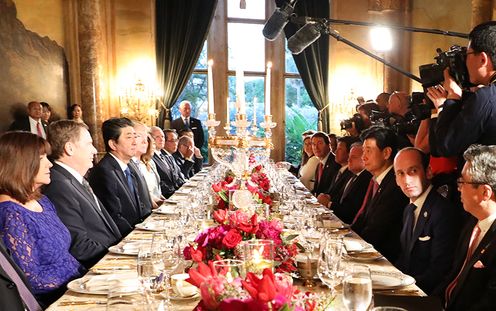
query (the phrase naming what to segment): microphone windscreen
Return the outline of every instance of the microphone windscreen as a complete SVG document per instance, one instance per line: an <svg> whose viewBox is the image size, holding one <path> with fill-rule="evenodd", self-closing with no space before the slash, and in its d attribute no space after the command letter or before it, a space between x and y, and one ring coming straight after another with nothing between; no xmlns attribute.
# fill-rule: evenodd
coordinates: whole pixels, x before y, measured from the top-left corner
<svg viewBox="0 0 496 311"><path fill-rule="evenodd" d="M293 11L293 7L288 5L282 9L277 8L272 15L267 21L264 26L263 31L264 36L267 40L272 41L276 39L276 38L281 32L288 22L289 18Z"/></svg>
<svg viewBox="0 0 496 311"><path fill-rule="evenodd" d="M295 55L299 54L306 48L314 42L320 37L321 33L320 29L319 24L315 23L308 23L298 30L292 37L288 39L288 49Z"/></svg>

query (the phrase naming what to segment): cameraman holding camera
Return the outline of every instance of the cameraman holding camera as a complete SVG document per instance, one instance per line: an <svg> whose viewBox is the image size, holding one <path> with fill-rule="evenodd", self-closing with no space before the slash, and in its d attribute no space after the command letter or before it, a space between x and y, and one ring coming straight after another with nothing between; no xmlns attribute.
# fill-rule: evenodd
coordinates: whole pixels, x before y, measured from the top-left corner
<svg viewBox="0 0 496 311"><path fill-rule="evenodd" d="M496 52L496 21L491 21L476 26L469 35L469 42L466 54L466 65L471 84L482 85L474 94L462 97L462 89L455 81L450 74L447 67L444 71L444 81L443 86L436 86L428 88L427 96L431 99L438 111L430 117L438 120L431 123L429 138L431 149L435 149L440 156L460 156L471 144L496 145L496 139Z"/></svg>

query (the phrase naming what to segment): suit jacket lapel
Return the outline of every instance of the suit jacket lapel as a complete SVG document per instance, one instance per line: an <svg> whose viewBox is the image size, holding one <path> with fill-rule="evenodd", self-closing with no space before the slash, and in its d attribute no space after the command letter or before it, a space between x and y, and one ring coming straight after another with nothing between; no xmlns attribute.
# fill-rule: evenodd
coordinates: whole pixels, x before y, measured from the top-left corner
<svg viewBox="0 0 496 311"><path fill-rule="evenodd" d="M427 222L430 217L432 208L433 208L432 203L432 197L434 194L435 189L431 189L431 190L424 203L420 211L415 227L414 231L412 235L411 241L407 242L409 243L408 248L408 252L409 254L412 250L416 242L423 230Z"/></svg>
<svg viewBox="0 0 496 311"><path fill-rule="evenodd" d="M79 181L77 181L75 177L62 167L55 163L53 168L69 179L74 188L85 198L98 215L102 218L104 222L116 237L121 237L115 233L118 233L118 229L116 226L115 228L110 224L105 216L103 211L104 207L102 203L99 201L100 209L96 204L95 198L97 201L98 199L86 190ZM106 216L109 217L111 216Z"/></svg>
<svg viewBox="0 0 496 311"><path fill-rule="evenodd" d="M481 257L485 252L488 247L493 243L496 235L496 221L494 221L490 228L485 235L474 252L472 256L465 266L459 278L456 286L451 295L453 297L455 297L461 288L458 284L463 284L469 273L472 269L474 265ZM473 231L469 231L469 239L472 232ZM453 301L453 298L451 298L450 301ZM468 240L466 244L468 247ZM463 254L466 256L466 253Z"/></svg>
<svg viewBox="0 0 496 311"><path fill-rule="evenodd" d="M133 206L134 207L137 214L137 215L141 215L140 214L136 205L136 199L134 195L129 188L127 181L127 179L119 164L111 155L106 155L111 158L112 161L111 161L113 168L114 173L119 181L121 182L123 187L128 195L129 200L134 203Z"/></svg>

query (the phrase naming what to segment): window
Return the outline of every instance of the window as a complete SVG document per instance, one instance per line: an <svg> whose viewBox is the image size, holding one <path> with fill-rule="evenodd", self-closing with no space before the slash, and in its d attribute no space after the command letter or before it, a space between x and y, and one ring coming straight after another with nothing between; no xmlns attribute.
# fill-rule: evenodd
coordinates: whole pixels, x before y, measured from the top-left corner
<svg viewBox="0 0 496 311"><path fill-rule="evenodd" d="M207 91L207 75L206 71L207 67L207 42L205 42L198 61L192 74L186 86L171 110L171 115L172 119L180 118L179 103L184 100L187 100L191 102L191 116L201 120L203 125L207 119L208 109L208 104L207 100L208 96ZM208 161L208 147L205 143L201 150L204 161ZM204 125L204 131L205 141L208 141L207 130Z"/></svg>
<svg viewBox="0 0 496 311"><path fill-rule="evenodd" d="M311 129L316 130L318 121L318 112L310 99L301 79L298 74L294 60L290 52L286 50L286 57L285 100L286 122L285 133L286 137L285 160L297 166L301 162L302 143L303 145L301 134L305 131Z"/></svg>
<svg viewBox="0 0 496 311"><path fill-rule="evenodd" d="M235 71L240 67L244 71L246 112L248 121L253 122L254 118L259 125L264 119L265 83L265 74L267 62L271 61L274 65L284 67L282 79L272 81L272 105L284 103L284 108L280 107L276 109L277 113L273 117L274 122L278 122L278 126L273 132L275 149L272 153L276 160L287 160L296 164L300 161L302 144L301 137L302 132L309 129L317 129L317 111L310 100L299 75L291 53L287 49L284 56L285 41L281 40L276 43L270 43L263 37L262 32L266 17L270 16L275 7L273 0L246 0L246 9L239 9L240 0L218 0L218 6L223 9L217 11L211 27L208 41L211 45L209 51L213 53L207 57L207 48L205 44L199 61L192 76L179 100L187 99L192 102L193 110L192 115L204 121L207 119L207 58L214 61L214 76L221 81L214 81L215 107L217 118L221 123L217 130L221 134L226 121L226 102L229 97L229 120L234 122L236 110L235 106L236 98L236 84ZM172 115L178 118L179 114L177 105L172 108ZM276 71L273 66L272 80L277 76ZM258 135L263 136L263 129L259 129ZM266 13L266 8L270 8L271 13ZM204 155L206 158L206 147Z"/></svg>

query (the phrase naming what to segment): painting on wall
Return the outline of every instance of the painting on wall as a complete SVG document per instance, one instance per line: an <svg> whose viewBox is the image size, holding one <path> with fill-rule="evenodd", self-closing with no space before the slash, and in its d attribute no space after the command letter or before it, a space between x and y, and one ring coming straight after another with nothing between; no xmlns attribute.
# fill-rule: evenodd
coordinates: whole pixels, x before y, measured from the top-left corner
<svg viewBox="0 0 496 311"><path fill-rule="evenodd" d="M0 132L5 131L13 120L26 114L26 104L31 101L43 101L49 103L56 111L65 111L68 101L68 68L63 48L48 37L43 37L38 34L27 29L17 18L17 13L15 5L12 0L0 0L0 96L0 107L3 111L0 115Z"/></svg>

